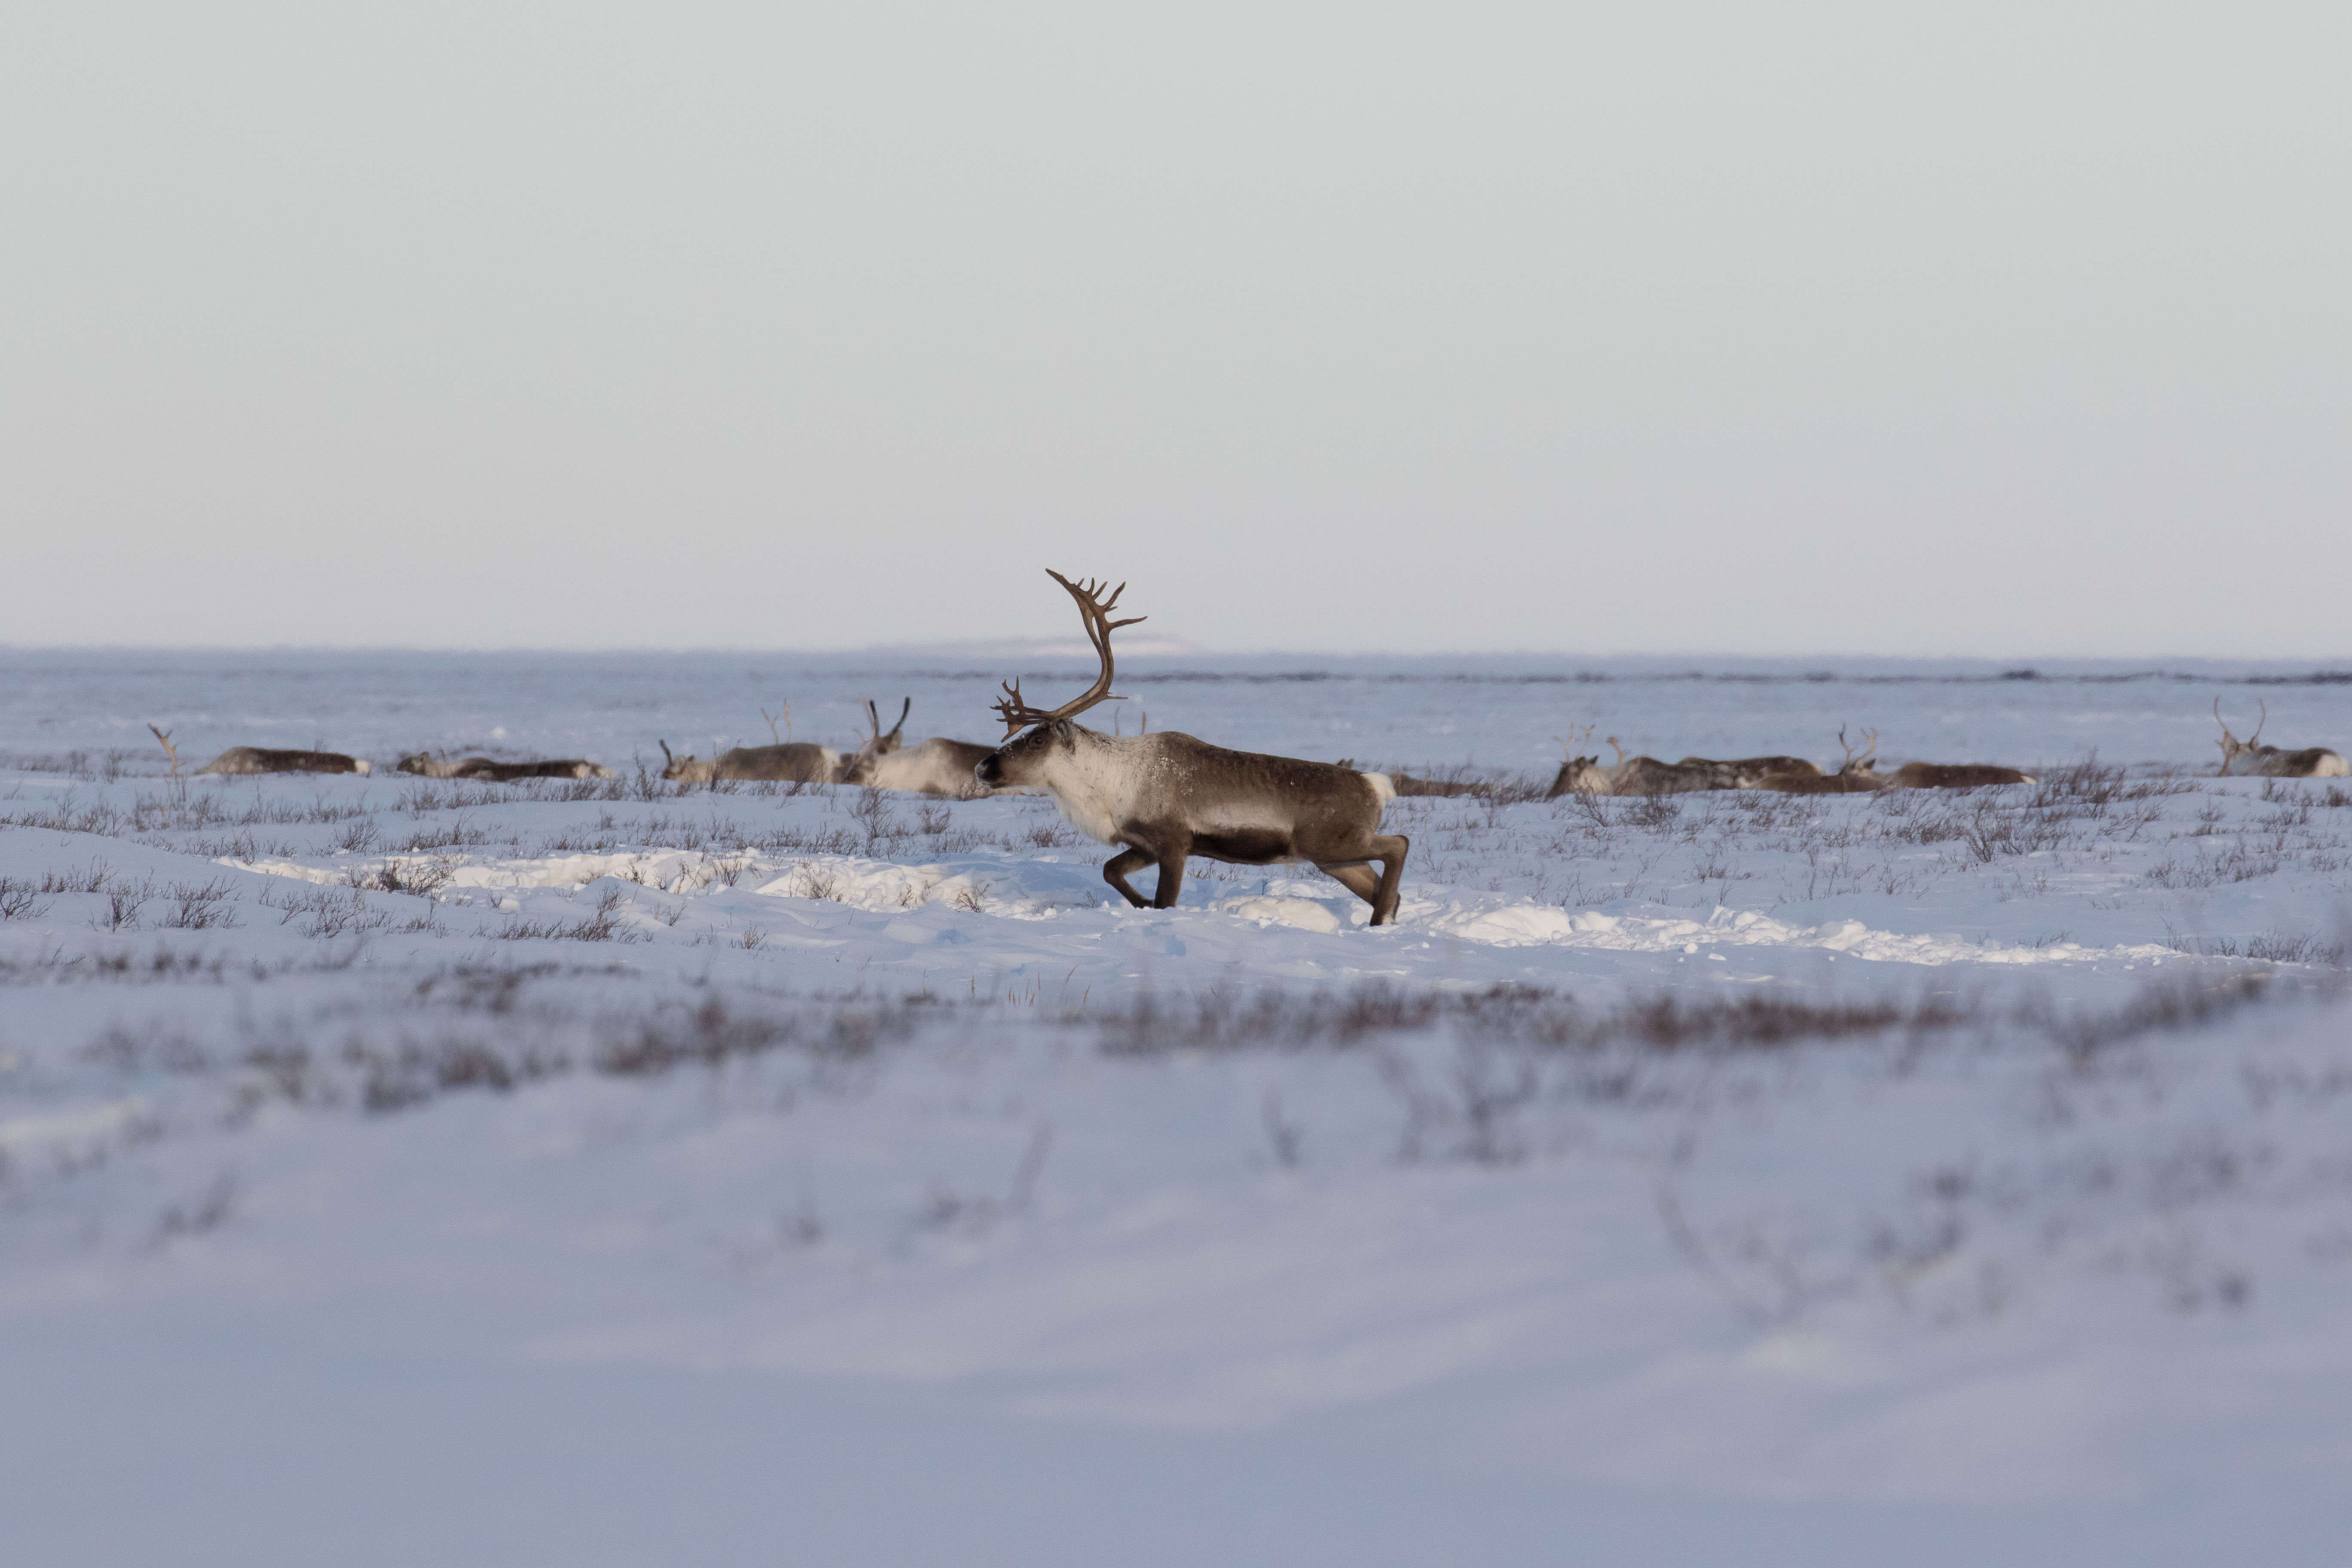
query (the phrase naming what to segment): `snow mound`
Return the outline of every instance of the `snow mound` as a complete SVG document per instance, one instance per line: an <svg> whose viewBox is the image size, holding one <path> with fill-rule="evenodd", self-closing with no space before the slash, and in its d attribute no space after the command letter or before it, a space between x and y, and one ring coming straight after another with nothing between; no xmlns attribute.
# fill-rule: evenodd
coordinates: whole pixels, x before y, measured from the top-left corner
<svg viewBox="0 0 2352 1568"><path fill-rule="evenodd" d="M506 909L499 895L530 889L580 890L603 880L741 910L744 899L806 900L891 918L933 905L959 915L1035 922L1101 910L1113 920L1129 912L1106 897L1091 859L979 854L914 864L849 855L732 855L650 847L607 853L518 857L337 856L325 862L262 858L239 868L333 886L372 886L385 874L411 882L428 867L445 900L464 903L478 891ZM1803 924L1718 906L1704 917L1656 905L1623 911L1570 908L1521 896L1408 882L1392 932L1504 949L1555 949L1695 955L1711 950L1803 949L1874 961L1925 965L1980 963L2013 966L2092 962L2158 964L2177 955L2157 944L2092 946L2062 940L2037 945L2006 945L1950 933L1917 934L1879 930L1853 918ZM1217 919L1327 939L1349 940L1369 922L1370 907L1328 879L1275 876L1251 894L1222 894L1206 878L1187 883L1185 901L1174 911L1138 911L1163 919ZM879 934L905 941L902 925L883 925ZM989 942L982 924L958 940Z"/></svg>

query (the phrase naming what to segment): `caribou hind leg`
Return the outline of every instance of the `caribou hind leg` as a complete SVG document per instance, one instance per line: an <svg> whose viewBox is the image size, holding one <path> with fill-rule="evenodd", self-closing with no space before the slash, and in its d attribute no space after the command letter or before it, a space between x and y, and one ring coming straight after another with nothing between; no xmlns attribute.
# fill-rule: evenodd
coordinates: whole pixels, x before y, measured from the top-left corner
<svg viewBox="0 0 2352 1568"><path fill-rule="evenodd" d="M1400 900L1402 875L1410 846L1409 837L1400 835L1374 837L1371 841L1372 858L1382 865L1370 925L1393 924Z"/></svg>
<svg viewBox="0 0 2352 1568"><path fill-rule="evenodd" d="M1126 900L1131 907L1145 908L1148 902L1126 879L1129 875L1153 862L1156 858L1150 852L1130 847L1112 858L1103 867L1103 879Z"/></svg>
<svg viewBox="0 0 2352 1568"><path fill-rule="evenodd" d="M1373 837L1368 859L1345 862L1318 863L1319 868L1372 907L1371 925L1393 923L1409 839L1401 835ZM1370 868L1372 859L1381 862L1383 870L1377 878Z"/></svg>
<svg viewBox="0 0 2352 1568"><path fill-rule="evenodd" d="M1358 897L1377 910L1379 903L1379 880L1367 862L1318 864L1318 869L1340 883Z"/></svg>

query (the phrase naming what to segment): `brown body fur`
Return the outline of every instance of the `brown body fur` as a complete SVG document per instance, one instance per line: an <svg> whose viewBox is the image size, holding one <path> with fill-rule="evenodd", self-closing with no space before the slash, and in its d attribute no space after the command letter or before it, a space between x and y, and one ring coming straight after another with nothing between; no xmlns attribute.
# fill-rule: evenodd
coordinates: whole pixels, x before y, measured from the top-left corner
<svg viewBox="0 0 2352 1568"><path fill-rule="evenodd" d="M694 784L724 781L761 782L835 782L841 763L838 752L815 744L794 742L765 747L733 748L713 760L671 756L663 742L667 763L663 779Z"/></svg>
<svg viewBox="0 0 2352 1568"><path fill-rule="evenodd" d="M371 770L369 763L344 754L310 751L269 749L240 746L226 750L196 772L200 774L239 775L287 773L368 773Z"/></svg>
<svg viewBox="0 0 2352 1568"><path fill-rule="evenodd" d="M1706 768L1717 781L1708 787L1722 789L1745 789L1757 787L1761 780L1776 776L1822 776L1822 770L1809 760L1798 757L1768 755L1725 761L1693 756L1681 759L1675 766L1685 768Z"/></svg>
<svg viewBox="0 0 2352 1568"><path fill-rule="evenodd" d="M2256 748L2257 763L2252 771L2254 775L2292 778L2351 776L2345 758L2331 749L2316 747L2287 752L2270 747Z"/></svg>
<svg viewBox="0 0 2352 1568"><path fill-rule="evenodd" d="M1725 761L1691 757L1672 764L1646 756L1633 756L1603 768L1595 757L1571 757L1559 771L1546 798L1574 793L1640 796L1773 786L1765 781L1777 777L1821 776L1819 768L1801 758L1768 757Z"/></svg>
<svg viewBox="0 0 2352 1568"><path fill-rule="evenodd" d="M842 783L958 798L980 797L993 793L976 780L975 768L992 752L988 745L933 736L915 746L876 755L862 752L842 768Z"/></svg>
<svg viewBox="0 0 2352 1568"><path fill-rule="evenodd" d="M1424 779L1399 773L1388 775L1398 796L1432 797L1482 796L1494 793L1496 786L1490 783L1476 781Z"/></svg>
<svg viewBox="0 0 2352 1568"><path fill-rule="evenodd" d="M1891 777L1863 767L1843 769L1835 773L1823 775L1817 770L1810 774L1780 774L1759 780L1755 788L1780 793L1807 795L1823 795L1872 792L1892 787Z"/></svg>
<svg viewBox="0 0 2352 1568"><path fill-rule="evenodd" d="M1939 764L1915 762L1904 764L1888 778L1892 788L1964 788L2039 782L2032 776L2013 768L1990 764Z"/></svg>
<svg viewBox="0 0 2352 1568"><path fill-rule="evenodd" d="M399 771L435 778L462 778L500 783L532 778L608 778L615 775L611 768L581 759L543 760L517 763L502 763L477 755L454 763L436 760L422 752L403 758L397 765Z"/></svg>
<svg viewBox="0 0 2352 1568"><path fill-rule="evenodd" d="M912 704L909 698L895 727L887 733L879 730L878 714L869 700L867 705L873 735L839 770L839 782L850 784L958 798L971 798L993 793L975 777L975 769L994 749L989 746L934 736L909 749L901 741L904 722Z"/></svg>
<svg viewBox="0 0 2352 1568"><path fill-rule="evenodd" d="M1106 881L1136 908L1148 902L1127 881L1128 875L1155 863L1160 872L1151 908L1175 906L1189 856L1253 866L1312 862L1371 905L1373 925L1393 921L1409 839L1377 832L1387 794L1372 775L1323 763L1230 751L1173 731L1136 737L1108 737L1065 721L1038 726L999 747L979 767L980 781L992 787L1025 785L1048 789L1071 825L1100 842L1123 847L1102 868Z"/></svg>

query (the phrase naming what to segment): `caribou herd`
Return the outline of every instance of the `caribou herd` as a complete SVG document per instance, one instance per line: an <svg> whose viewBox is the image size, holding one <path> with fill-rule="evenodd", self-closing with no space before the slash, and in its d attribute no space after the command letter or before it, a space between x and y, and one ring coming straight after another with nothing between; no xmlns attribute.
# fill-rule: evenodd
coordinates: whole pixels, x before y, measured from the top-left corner
<svg viewBox="0 0 2352 1568"><path fill-rule="evenodd" d="M995 746L934 736L910 747L902 740L911 698L886 733L874 701L866 700L867 735L853 752L803 742L730 749L709 760L674 754L664 739L664 779L688 784L730 781L846 784L957 798L1020 792L1048 795L1073 826L1118 851L1104 866L1104 879L1134 906L1147 902L1126 879L1149 865L1158 868L1152 906L1172 907L1190 856L1246 865L1311 862L1371 905L1371 924L1393 921L1409 839L1380 832L1385 804L1399 795L1495 794L1494 784L1427 780L1324 763L1227 750L1177 731L1106 735L1074 722L1081 713L1114 697L1112 633L1144 618L1111 619L1124 589L1048 573L1075 601L1100 668L1088 689L1055 709L1033 708L1011 681L995 705L1005 736ZM2034 784L2034 776L2006 765L1911 762L1884 772L1876 764L1876 731L1848 743L1834 772L1790 754L1720 760L1688 755L1674 763L1626 752L1612 736L1613 762L1576 752L1591 726L1561 742L1565 758L1546 795L1650 796L1704 791L1752 790L1810 795ZM2267 704L2251 738L2239 742L2221 715L2221 775L2307 778L2352 775L2342 754L2322 747L2291 751L2259 743ZM420 752L398 762L399 771L422 776L499 783L539 778L612 778L612 767L583 759L502 762L478 755L453 762ZM196 771L201 774L370 773L370 762L340 753L237 746ZM155 730L176 771L180 761L168 731Z"/></svg>

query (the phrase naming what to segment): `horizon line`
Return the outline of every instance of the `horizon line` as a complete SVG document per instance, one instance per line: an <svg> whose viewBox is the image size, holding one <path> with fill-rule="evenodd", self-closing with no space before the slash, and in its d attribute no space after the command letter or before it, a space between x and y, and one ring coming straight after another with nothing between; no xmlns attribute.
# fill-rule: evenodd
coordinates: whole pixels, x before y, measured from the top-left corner
<svg viewBox="0 0 2352 1568"><path fill-rule="evenodd" d="M2042 665L2116 665L2307 664L2352 668L2352 654L2035 653L1900 653L1817 650L1795 653L1691 649L1595 651L1536 648L1404 650L1394 651L1322 648L1225 648L1161 638L1118 650L1123 659L1302 659L1432 661L1451 659L1621 662L1730 661L1797 665L1809 662L1948 663L2011 667L2023 676ZM842 658L862 657L1057 658L1092 659L1092 649L1062 638L873 644L845 647L785 647L749 644L581 646L283 643L218 644L156 642L25 643L0 641L0 655L199 654L207 656L469 657L619 658L740 657Z"/></svg>

